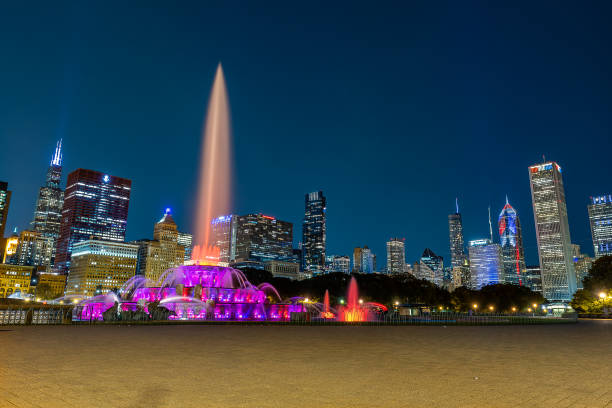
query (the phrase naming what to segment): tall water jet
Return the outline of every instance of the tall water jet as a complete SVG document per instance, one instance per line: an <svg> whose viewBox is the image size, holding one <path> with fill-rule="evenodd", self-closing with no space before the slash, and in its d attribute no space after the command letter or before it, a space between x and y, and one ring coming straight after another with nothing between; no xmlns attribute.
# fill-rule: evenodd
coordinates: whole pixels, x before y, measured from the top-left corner
<svg viewBox="0 0 612 408"><path fill-rule="evenodd" d="M195 219L193 260L201 264L218 264L220 251L211 235L211 221L216 217L228 214L230 210L231 190L231 152L229 107L225 81L221 64L219 64L216 73L211 93L203 132L203 136L197 205Z"/></svg>

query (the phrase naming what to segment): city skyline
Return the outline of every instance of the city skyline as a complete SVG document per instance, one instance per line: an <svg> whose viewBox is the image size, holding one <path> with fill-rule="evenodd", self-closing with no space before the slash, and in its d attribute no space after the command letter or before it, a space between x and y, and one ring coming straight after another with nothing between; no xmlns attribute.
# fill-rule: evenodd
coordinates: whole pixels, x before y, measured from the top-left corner
<svg viewBox="0 0 612 408"><path fill-rule="evenodd" d="M38 64L26 64L32 56L9 57L7 70L26 67L28 76L41 79L35 88L20 80L10 83L8 75L0 78L7 100L14 101L3 112L0 133L8 142L3 150L0 170L12 193L7 230L28 228L35 199L54 143L63 137L65 149L64 174L84 167L132 179L134 186L126 240L150 236L150 226L164 208L172 207L177 223L192 232L193 210L190 203L198 172L194 163L210 80L219 59L224 61L236 140L236 200L233 213L262 212L294 223L294 237L300 237L304 194L321 189L328 200L327 255L350 255L355 246L367 245L379 256L385 253L385 243L393 236L406 238L406 263L415 262L424 247L430 247L449 264L447 215L452 212L457 195L461 206L465 242L487 235L486 207L499 212L508 193L521 216L527 265L537 264L537 248L526 168L546 156L563 166L572 243L580 244L583 252L593 255L586 207L590 196L610 193L604 176L610 170L604 149L594 150L591 145L607 142L610 104L605 78L598 70L610 66L610 56L596 48L591 50L599 57L597 65L573 55L579 64L554 73L565 81L565 90L556 92L546 79L555 60L566 57L568 50L551 39L538 37L533 47L550 51L553 61L532 60L530 51L512 49L531 63L507 61L500 51L477 41L451 56L450 67L442 69L442 61L415 48L391 41L387 50L372 56L377 64L355 64L357 56L348 49L345 64L327 49L309 48L300 33L284 28L297 45L286 60L272 58L248 74L240 69L243 59L220 48L188 66L179 61L176 72L167 67L175 90L157 89L160 99L181 100L181 113L167 103L150 103L141 98L151 97L150 84L164 85L163 72L135 57L128 57L134 68L127 70L114 63L118 56L112 42L101 55L116 71L102 72L79 40L46 44L61 55L43 73ZM598 19L586 30L578 30L578 21L594 17L587 11L553 10L560 23L546 22L548 30L556 33L565 21L563 37L577 34L583 43L594 41ZM515 47L532 39L533 27L519 26L516 41L508 37L517 9L503 17L493 8L483 12L501 25L490 33L494 39ZM491 70L502 60L510 66L497 75L517 87L507 88L489 75L475 80L465 63L475 62ZM426 148L431 137L438 138L442 165L418 158L404 162L405 155ZM477 28L468 29L471 17L461 13L466 22L451 21L446 35L457 29L462 40L479 34ZM179 33L170 32L169 44L191 54L196 48ZM178 160L175 171L151 164L160 150ZM115 108L100 108L119 97L138 108L129 115ZM382 124L387 143L349 143L356 133L373 142ZM389 103L386 110L373 110L372 96L382 91ZM133 33L127 33L127 48L154 43ZM277 166L284 169L277 183L258 184ZM121 77L143 69L144 80L126 83ZM92 30L80 26L84 38L108 44ZM342 35L331 43L339 50L353 41ZM305 168L315 150L324 165ZM153 37L154 16L143 21L145 32ZM367 155L370 162L356 170L353 158ZM346 24L361 23L367 14L359 10ZM573 143L577 134L588 134L590 144ZM476 97L468 97L463 83L474 84ZM300 66L299 52L309 58L308 72ZM381 65L388 79L372 80ZM61 35L68 36L75 22L69 19ZM201 27L195 36L202 39L213 32ZM371 87L356 87L354 81L373 81ZM296 109L281 108L280 101L298 104ZM511 160L498 161L501 146ZM418 16L432 18L431 9L416 12ZM523 115L527 118L507 126L507 120ZM15 159L27 150L28 164ZM329 102L319 100L322 92L332 95ZM22 30L11 22L3 30ZM388 17L392 11L384 8L376 12ZM388 32L378 25L377 39ZM338 151L346 151L348 159L338 159ZM313 42L323 44L323 38L314 34ZM238 39L243 46L251 46L251 40ZM264 92L261 83L275 83ZM67 16L79 15L79 9L68 11ZM587 79L587 85L575 82L578 77ZM431 87L433 80L442 80L442 85ZM557 98L568 104L566 108L555 102ZM550 11L536 6L534 13ZM180 13L175 18L181 21L188 17ZM418 117L430 112L431 120ZM39 41L42 31L32 31ZM228 10L215 10L223 17ZM443 46L434 40L434 50ZM129 24L120 17L119 26ZM283 44L273 43L276 52ZM243 34L254 27L246 25Z"/></svg>

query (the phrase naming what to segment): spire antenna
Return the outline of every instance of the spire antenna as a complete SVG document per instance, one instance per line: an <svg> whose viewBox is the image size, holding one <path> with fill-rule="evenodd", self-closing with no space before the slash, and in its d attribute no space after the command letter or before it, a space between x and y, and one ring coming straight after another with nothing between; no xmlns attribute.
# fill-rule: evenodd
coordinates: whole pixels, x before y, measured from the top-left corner
<svg viewBox="0 0 612 408"><path fill-rule="evenodd" d="M506 205L509 205L508 195L506 193Z"/></svg>
<svg viewBox="0 0 612 408"><path fill-rule="evenodd" d="M490 238L492 242L493 240L492 224L491 219L491 208L489 205L488 210L489 222L490 234Z"/></svg>
<svg viewBox="0 0 612 408"><path fill-rule="evenodd" d="M456 196L456 213L459 214L459 210L458 199Z"/></svg>
<svg viewBox="0 0 612 408"><path fill-rule="evenodd" d="M62 151L61 153L62 145L62 139L61 139L56 143L56 148L54 154L52 158L51 165L60 166L61 166L62 162Z"/></svg>

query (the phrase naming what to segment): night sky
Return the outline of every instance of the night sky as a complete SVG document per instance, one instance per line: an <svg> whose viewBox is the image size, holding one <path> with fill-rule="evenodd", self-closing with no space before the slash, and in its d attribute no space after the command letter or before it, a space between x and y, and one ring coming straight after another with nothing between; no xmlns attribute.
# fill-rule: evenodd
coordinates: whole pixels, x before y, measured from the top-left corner
<svg viewBox="0 0 612 408"><path fill-rule="evenodd" d="M611 193L612 29L610 22L612 3L511 2L493 7L475 2L300 2L132 2L45 2L36 3L4 2L0 9L0 179L8 182L13 195L7 228L27 228L57 139L64 138L64 175L81 166L133 180L127 240L152 237L153 225L169 206L181 230L190 230L196 189L201 128L216 66L221 60L227 81L234 133L235 213L262 212L294 223L294 244L300 240L305 193L321 189L328 198L328 254L352 254L352 247L368 245L378 254L379 269L385 265L385 243L391 236L406 237L407 261L416 261L426 246L449 259L447 215L452 212L458 196L467 240L488 236L487 206L491 206L495 223L507 195L521 217L528 265L538 262L527 167L542 160L542 155L562 165L572 239L593 254L586 204L590 195Z"/></svg>

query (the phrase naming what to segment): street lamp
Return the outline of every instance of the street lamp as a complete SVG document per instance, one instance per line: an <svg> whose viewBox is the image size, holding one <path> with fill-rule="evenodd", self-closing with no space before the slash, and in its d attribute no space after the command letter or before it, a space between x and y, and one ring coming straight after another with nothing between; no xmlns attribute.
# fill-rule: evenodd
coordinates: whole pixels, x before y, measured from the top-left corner
<svg viewBox="0 0 612 408"><path fill-rule="evenodd" d="M494 310L494 306L489 306L489 310L492 311Z"/></svg>
<svg viewBox="0 0 612 408"><path fill-rule="evenodd" d="M359 304L363 304L363 299L359 299Z"/></svg>
<svg viewBox="0 0 612 408"><path fill-rule="evenodd" d="M606 298L606 293L604 292L600 292L599 294L599 298L603 300L604 299Z"/></svg>
<svg viewBox="0 0 612 408"><path fill-rule="evenodd" d="M475 303L472 305L474 309L478 309L478 304Z"/></svg>

